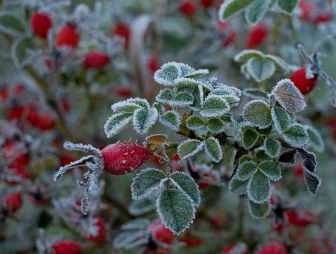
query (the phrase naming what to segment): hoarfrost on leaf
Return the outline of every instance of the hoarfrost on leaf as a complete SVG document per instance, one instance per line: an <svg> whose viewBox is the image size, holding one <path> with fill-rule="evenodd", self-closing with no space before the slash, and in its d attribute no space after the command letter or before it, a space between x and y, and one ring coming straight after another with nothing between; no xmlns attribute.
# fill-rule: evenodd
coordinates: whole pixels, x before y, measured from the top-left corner
<svg viewBox="0 0 336 254"><path fill-rule="evenodd" d="M253 3L253 0L227 0L220 6L219 15L219 20L223 22L245 10L249 5Z"/></svg>
<svg viewBox="0 0 336 254"><path fill-rule="evenodd" d="M148 132L150 128L154 125L158 117L158 112L156 108L152 107L148 109L140 108L134 111L133 118L133 125L136 132L140 134L144 134Z"/></svg>
<svg viewBox="0 0 336 254"><path fill-rule="evenodd" d="M264 146L266 154L272 158L275 158L279 156L281 151L281 144L278 140L270 138L265 138L264 142Z"/></svg>
<svg viewBox="0 0 336 254"><path fill-rule="evenodd" d="M188 139L179 144L178 149L178 154L182 160L190 157L194 155L198 152L203 148L204 144L202 141L193 139Z"/></svg>
<svg viewBox="0 0 336 254"><path fill-rule="evenodd" d="M306 126L308 127L307 130L309 138L309 146L313 148L315 151L320 152L320 153L324 151L325 145L324 147L324 142L321 135L319 131L318 131L314 128L310 126Z"/></svg>
<svg viewBox="0 0 336 254"><path fill-rule="evenodd" d="M206 126L209 131L213 133L219 133L224 131L225 126L223 122L223 121L218 118L212 118L207 121Z"/></svg>
<svg viewBox="0 0 336 254"><path fill-rule="evenodd" d="M296 150L292 150L282 153L278 159L278 161L279 165L286 166L293 166L295 165L297 152Z"/></svg>
<svg viewBox="0 0 336 254"><path fill-rule="evenodd" d="M268 96L267 96L268 94L262 90L257 88L246 88L248 89L244 89L243 92L244 95L249 98L255 99L268 100Z"/></svg>
<svg viewBox="0 0 336 254"><path fill-rule="evenodd" d="M269 200L269 199L271 195L271 191L270 180L264 174L259 171L252 176L252 177L249 181L247 191L248 189L248 198L253 202L259 204L263 203Z"/></svg>
<svg viewBox="0 0 336 254"><path fill-rule="evenodd" d="M302 147L306 145L309 140L308 135L307 129L306 127L299 124L292 124L285 132L284 131L282 136L285 141L290 145L293 147L297 148L298 147Z"/></svg>
<svg viewBox="0 0 336 254"><path fill-rule="evenodd" d="M205 99L202 111L200 113L202 117L216 117L221 116L229 112L230 108L230 107L227 101L222 98L221 96L220 96L213 95L209 96Z"/></svg>
<svg viewBox="0 0 336 254"><path fill-rule="evenodd" d="M237 179L241 181L245 181L251 178L258 170L257 164L255 162L251 161L246 161L239 165L237 176Z"/></svg>
<svg viewBox="0 0 336 254"><path fill-rule="evenodd" d="M275 71L275 67L274 63L270 60L266 59L252 58L248 60L247 65L247 69L251 76L259 83L269 78L273 75Z"/></svg>
<svg viewBox="0 0 336 254"><path fill-rule="evenodd" d="M248 150L254 146L258 140L259 136L257 132L255 130L251 129L247 129L243 134L242 141L243 147Z"/></svg>
<svg viewBox="0 0 336 254"><path fill-rule="evenodd" d="M174 130L178 131L181 123L181 118L178 112L173 110L169 111L168 111L162 115L159 119L160 123L169 128L173 130Z"/></svg>
<svg viewBox="0 0 336 254"><path fill-rule="evenodd" d="M267 128L272 123L272 119L270 111L268 107L267 103L261 100L253 100L246 104L242 113L244 119L248 121L261 128Z"/></svg>
<svg viewBox="0 0 336 254"><path fill-rule="evenodd" d="M245 12L245 17L248 23L252 24L256 24L262 19L266 12L270 3L270 0L254 0L252 4L249 6Z"/></svg>
<svg viewBox="0 0 336 254"><path fill-rule="evenodd" d="M291 124L291 120L289 114L282 108L278 107L274 107L271 112L273 122L276 129L279 133L281 133L287 130Z"/></svg>
<svg viewBox="0 0 336 254"><path fill-rule="evenodd" d="M266 217L269 213L271 209L271 206L269 201L267 201L263 203L258 204L253 202L249 200L248 203L248 209L251 216L256 219L261 219Z"/></svg>
<svg viewBox="0 0 336 254"><path fill-rule="evenodd" d="M279 166L273 161L272 161L268 160L270 161L264 161L259 164L259 168L262 173L267 176L270 180L275 181L277 181L281 179L281 172Z"/></svg>
<svg viewBox="0 0 336 254"><path fill-rule="evenodd" d="M230 182L229 185L230 192L235 194L242 195L246 194L247 193L247 189L248 181L242 181L237 178L234 177Z"/></svg>
<svg viewBox="0 0 336 254"><path fill-rule="evenodd" d="M131 113L135 110L142 107L143 108L149 108L150 106L147 100L139 98L130 98L125 101L121 101L113 104L111 107L112 110L117 113L122 112L126 112Z"/></svg>
<svg viewBox="0 0 336 254"><path fill-rule="evenodd" d="M112 136L117 134L131 124L133 117L133 113L117 113L108 118L104 126L104 130L105 134L107 137L108 138L112 137Z"/></svg>
<svg viewBox="0 0 336 254"><path fill-rule="evenodd" d="M251 58L260 58L260 59L264 58L264 54L261 52L257 50L244 50L238 54L234 57L234 60L237 62L245 62L249 60Z"/></svg>
<svg viewBox="0 0 336 254"><path fill-rule="evenodd" d="M208 157L213 161L217 163L223 158L223 154L220 143L219 142L216 138L212 137L209 137L204 143L204 145L205 151Z"/></svg>
<svg viewBox="0 0 336 254"><path fill-rule="evenodd" d="M171 86L175 85L175 80L181 77L182 75L182 71L180 66L175 62L171 62L164 64L160 69L155 72L154 76L154 80L159 84L166 86Z"/></svg>
<svg viewBox="0 0 336 254"><path fill-rule="evenodd" d="M205 125L204 121L203 120L203 119L198 116L191 116L187 119L186 124L187 128L191 130L197 130L203 128Z"/></svg>
<svg viewBox="0 0 336 254"><path fill-rule="evenodd" d="M166 88L161 90L160 90L159 94L156 97L156 101L157 101L163 104L168 104L173 100L174 94L173 96L173 91L170 89Z"/></svg>
<svg viewBox="0 0 336 254"><path fill-rule="evenodd" d="M123 225L122 225L121 229L124 230L146 230L150 224L151 224L149 220L144 218L139 218L130 221Z"/></svg>
<svg viewBox="0 0 336 254"><path fill-rule="evenodd" d="M297 6L299 2L299 0L278 0L278 5L281 10L285 13L290 15L292 14L294 10Z"/></svg>

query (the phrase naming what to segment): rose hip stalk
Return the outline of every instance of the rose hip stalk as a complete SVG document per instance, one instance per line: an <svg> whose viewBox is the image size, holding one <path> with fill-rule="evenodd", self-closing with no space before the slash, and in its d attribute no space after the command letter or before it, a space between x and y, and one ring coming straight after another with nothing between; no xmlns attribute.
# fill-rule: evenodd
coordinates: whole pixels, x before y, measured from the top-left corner
<svg viewBox="0 0 336 254"><path fill-rule="evenodd" d="M81 206L83 214L87 214L89 203L89 194L97 194L100 190L98 182L98 177L105 171L108 173L115 175L121 175L129 173L143 165L151 156L150 150L137 144L120 142L106 146L104 149L100 150L90 145L76 144L69 142L65 142L64 147L68 150L87 152L91 154L60 168L54 177L54 181L58 181L66 171L72 168L80 166L87 166L90 170L83 175L87 182L79 181L77 182L80 186L85 188L84 195Z"/></svg>

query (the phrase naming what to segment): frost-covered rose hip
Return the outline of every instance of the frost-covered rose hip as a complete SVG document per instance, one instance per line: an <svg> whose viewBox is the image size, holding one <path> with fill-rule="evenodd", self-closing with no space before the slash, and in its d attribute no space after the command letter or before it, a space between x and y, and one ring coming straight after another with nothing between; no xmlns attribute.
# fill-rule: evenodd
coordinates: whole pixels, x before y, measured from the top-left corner
<svg viewBox="0 0 336 254"><path fill-rule="evenodd" d="M38 36L44 39L46 39L48 34L48 32L52 26L52 22L51 19L48 14L44 13L36 12L34 12L31 19L31 27L33 32Z"/></svg>
<svg viewBox="0 0 336 254"><path fill-rule="evenodd" d="M166 244L171 245L174 240L174 235L172 231L165 227L163 223L160 221L156 221L150 225L148 229L152 232L152 237L157 241Z"/></svg>
<svg viewBox="0 0 336 254"><path fill-rule="evenodd" d="M67 24L60 29L57 35L56 41L56 45L59 47L63 47L65 46L73 48L77 48L79 43L80 37L80 35L75 26Z"/></svg>
<svg viewBox="0 0 336 254"><path fill-rule="evenodd" d="M294 81L295 86L299 89L302 94L305 95L311 92L315 87L317 83L319 77L315 76L313 78L309 79L306 78L306 68L302 68L294 72L290 78L293 83Z"/></svg>
<svg viewBox="0 0 336 254"><path fill-rule="evenodd" d="M53 252L51 253L58 254L80 254L82 253L82 249L81 245L77 242L72 240L63 240L65 241L60 241L54 244L52 247Z"/></svg>
<svg viewBox="0 0 336 254"><path fill-rule="evenodd" d="M3 198L2 205L3 209L12 213L16 212L22 205L22 196L20 192L15 192L8 194Z"/></svg>
<svg viewBox="0 0 336 254"><path fill-rule="evenodd" d="M105 165L105 171L112 174L117 175L121 175L126 174L138 168L142 165L149 159L151 155L150 150L139 145L130 143L126 143L118 142L120 143L112 144L104 148L101 152L103 156Z"/></svg>
<svg viewBox="0 0 336 254"><path fill-rule="evenodd" d="M179 9L180 13L181 13L186 16L189 17L193 16L196 12L196 8L195 4L191 1L190 0L186 0L182 2L178 9Z"/></svg>
<svg viewBox="0 0 336 254"><path fill-rule="evenodd" d="M96 215L93 217L96 221L94 225L98 228L98 230L97 235L89 235L86 239L92 242L98 243L102 243L106 241L106 237L107 231L105 224L105 223L102 217L98 215Z"/></svg>
<svg viewBox="0 0 336 254"><path fill-rule="evenodd" d="M130 26L127 24L123 24L119 23L118 25L117 23L112 32L113 34L123 38L124 40L124 48L127 49L128 49L129 45L130 33Z"/></svg>
<svg viewBox="0 0 336 254"><path fill-rule="evenodd" d="M272 242L263 246L257 253L258 254L286 254L288 253L285 246L281 243L277 242Z"/></svg>
<svg viewBox="0 0 336 254"><path fill-rule="evenodd" d="M266 25L262 23L260 23L254 27L251 28L248 33L246 43L246 48L249 49L253 49L257 48L263 44L266 40L268 35L268 29Z"/></svg>
<svg viewBox="0 0 336 254"><path fill-rule="evenodd" d="M94 50L87 52L84 57L83 65L87 68L92 69L97 69L97 70L101 69L106 66L109 62L110 61L109 56L99 51Z"/></svg>

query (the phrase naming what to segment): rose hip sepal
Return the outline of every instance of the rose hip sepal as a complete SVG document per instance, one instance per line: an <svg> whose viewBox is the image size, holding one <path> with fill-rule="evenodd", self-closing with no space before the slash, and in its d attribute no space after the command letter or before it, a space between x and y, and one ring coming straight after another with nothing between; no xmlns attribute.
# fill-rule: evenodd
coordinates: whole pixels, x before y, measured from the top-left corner
<svg viewBox="0 0 336 254"><path fill-rule="evenodd" d="M77 181L77 184L85 189L83 198L81 202L81 207L83 214L87 214L89 206L89 195L92 194L94 195L100 192L98 177L105 171L108 173L116 175L121 175L129 173L143 165L151 156L150 150L137 144L120 142L106 146L104 149L100 150L90 145L78 144L74 144L70 142L64 142L64 148L68 150L87 152L90 154L59 168L58 172L54 176L54 181L58 181L66 171L75 167L84 166L88 167L90 169L83 176L86 181Z"/></svg>

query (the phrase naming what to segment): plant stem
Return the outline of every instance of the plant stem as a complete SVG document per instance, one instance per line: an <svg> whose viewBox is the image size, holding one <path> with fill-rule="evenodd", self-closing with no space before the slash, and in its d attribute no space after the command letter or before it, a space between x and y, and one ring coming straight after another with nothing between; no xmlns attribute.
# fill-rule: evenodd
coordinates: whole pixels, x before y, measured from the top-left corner
<svg viewBox="0 0 336 254"><path fill-rule="evenodd" d="M244 231L244 198L243 196L239 196L238 207L237 206L238 214L238 220L237 237L238 239L242 239Z"/></svg>

